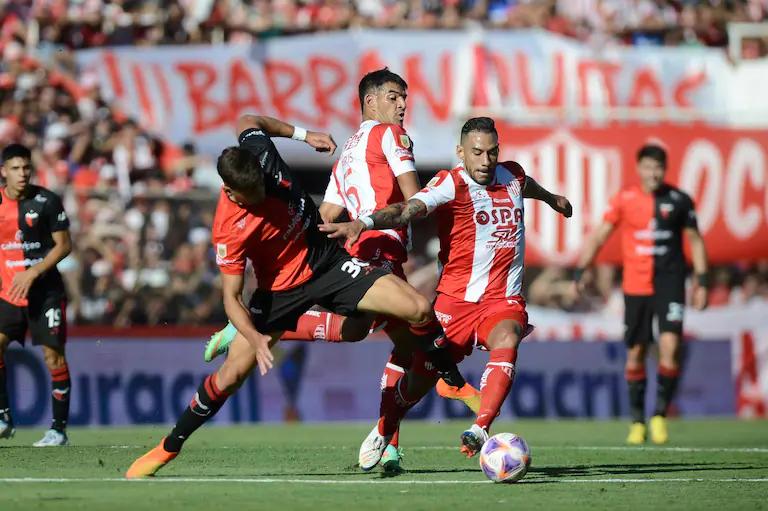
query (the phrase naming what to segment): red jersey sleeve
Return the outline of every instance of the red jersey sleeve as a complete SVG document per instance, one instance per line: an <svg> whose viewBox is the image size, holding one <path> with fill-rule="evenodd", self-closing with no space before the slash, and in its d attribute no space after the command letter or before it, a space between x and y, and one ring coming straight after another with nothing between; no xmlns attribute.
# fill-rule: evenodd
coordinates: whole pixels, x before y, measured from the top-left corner
<svg viewBox="0 0 768 511"><path fill-rule="evenodd" d="M606 222L615 225L619 224L622 218L622 201L621 199L622 193L620 192L611 199L605 212L604 213L603 218L604 222Z"/></svg>
<svg viewBox="0 0 768 511"><path fill-rule="evenodd" d="M237 229L235 225L238 219L233 215L239 211L245 211L235 207L222 192L220 196L212 231L212 241L214 245L216 260L221 272L227 274L240 275L244 274L246 267L245 242L238 234L244 233L242 229Z"/></svg>

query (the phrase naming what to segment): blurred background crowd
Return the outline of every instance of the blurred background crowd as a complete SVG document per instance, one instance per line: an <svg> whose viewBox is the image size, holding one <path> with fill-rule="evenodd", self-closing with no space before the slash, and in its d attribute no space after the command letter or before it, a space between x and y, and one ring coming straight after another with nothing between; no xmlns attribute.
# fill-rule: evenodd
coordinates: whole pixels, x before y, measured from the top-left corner
<svg viewBox="0 0 768 511"><path fill-rule="evenodd" d="M143 129L101 98L95 77L77 71L71 50L104 45L149 45L247 41L274 35L355 27L400 28L454 28L477 24L493 27L539 27L580 39L625 44L725 45L727 21L759 21L768 17L768 0L729 1L575 0L221 0L9 0L0 2L0 145L18 141L32 148L38 183L62 194L73 224L75 250L59 267L67 280L71 301L68 317L78 324L142 325L223 323L225 319L209 234L219 183L212 158L197 152L193 141L177 146ZM605 266L595 273L595 297L576 303L571 299L569 270L554 268L528 268L528 294L531 304L575 310L597 310L619 299L617 269ZM768 261L753 266L737 265L713 269L712 306L768 299ZM417 247L408 266L415 285L428 294L434 288L436 243L428 226L416 231ZM745 57L765 55L766 41L758 39L746 47ZM310 191L320 195L323 189L315 184Z"/></svg>
<svg viewBox="0 0 768 511"><path fill-rule="evenodd" d="M234 42L295 33L369 27L379 28L452 29L478 25L500 28L541 28L583 40L604 44L609 41L630 44L723 46L726 42L726 24L733 21L756 22L764 20L768 14L768 2L764 0L71 0L5 0L5 31L20 31L24 25L32 28L23 36L43 45L81 48L105 45L141 45ZM765 40L758 40L749 51L765 52Z"/></svg>

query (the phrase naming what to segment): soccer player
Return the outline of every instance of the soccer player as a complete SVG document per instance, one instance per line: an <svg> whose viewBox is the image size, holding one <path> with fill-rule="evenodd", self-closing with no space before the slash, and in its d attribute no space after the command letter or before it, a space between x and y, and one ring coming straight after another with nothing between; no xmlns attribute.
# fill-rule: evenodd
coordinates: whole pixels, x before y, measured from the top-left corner
<svg viewBox="0 0 768 511"><path fill-rule="evenodd" d="M625 374L628 386L632 422L627 442L634 445L646 442L645 407L646 375L645 366L648 347L653 341L652 319L657 318L659 330L659 363L657 373L657 393L655 410L650 422L650 436L653 443L662 444L668 441L668 430L665 417L676 392L680 376L681 340L685 302L686 265L683 251L682 232L686 234L690 242L696 282L692 304L701 311L707 304L707 257L704 242L698 230L693 201L686 193L664 182L667 165L667 152L657 144L646 144L638 150L636 161L641 184L623 189L611 200L603 221L583 249L575 274L576 292L583 292L586 280L584 274L611 233L618 227L622 227L623 289L625 297L625 342L628 347Z"/></svg>
<svg viewBox="0 0 768 511"><path fill-rule="evenodd" d="M352 315L359 313L385 314L404 320L431 345L443 332L435 320L429 301L400 278L351 256L332 240L319 231L319 213L311 199L294 180L271 140L272 136L289 137L304 140L319 151L332 151L337 147L329 135L307 131L268 117L244 116L238 122L239 146L226 148L218 158L217 169L224 183L214 219L213 232L217 263L221 271L224 304L227 315L238 332L221 367L205 379L169 435L156 447L134 462L125 475L129 478L150 476L177 456L188 437L220 409L229 395L237 389L257 365L262 376L272 367L271 345L281 337L284 331L294 329L300 316L315 304L339 314ZM246 261L251 260L259 284L246 307L242 297ZM426 325L434 326L427 332Z"/></svg>
<svg viewBox="0 0 768 511"><path fill-rule="evenodd" d="M529 328L524 299L521 295L524 249L523 198L532 198L545 201L556 211L569 218L573 212L566 197L551 194L530 178L516 161L498 163L499 150L498 137L493 120L485 116L468 120L463 126L457 152L462 164L452 169L439 172L426 187L407 201L386 207L353 222L323 225L320 229L334 238L344 237L353 243L365 230L403 227L413 220L436 213L441 247L439 257L442 269L434 306L435 314L445 330L444 341L456 361L471 353L474 344L490 351L490 359L481 378L481 404L474 423L462 436L462 451L469 456L476 454L488 437L488 431L512 385L518 346ZM436 376L433 368L416 352L412 366L394 389L382 396L382 416L361 446L359 457L362 468L375 466L379 462L384 448L405 414L435 382Z"/></svg>
<svg viewBox="0 0 768 511"><path fill-rule="evenodd" d="M325 222L334 222L346 212L353 220L386 206L409 198L421 189L415 166L411 139L402 127L407 106L407 83L397 74L385 68L366 74L359 83L358 94L363 120L357 132L348 139L333 170L319 212ZM394 229L366 231L355 243L346 245L350 254L375 266L384 268L405 280L403 265L407 259L410 231L408 225ZM352 341L365 338L371 326L371 318L344 318L329 312L311 311L300 317L297 330L284 334L287 339L311 340L318 336L327 341ZM384 329L395 345L381 378L383 390L392 388L410 365L413 342L413 336L407 324L391 319L381 319L387 323ZM440 380L437 387L441 396L461 400L476 412L480 401L479 393L469 383L460 388ZM225 329L214 335L206 348L206 361L225 351L237 331L229 325ZM399 436L396 432L384 454L383 467L394 472L399 469L400 456L398 447Z"/></svg>
<svg viewBox="0 0 768 511"><path fill-rule="evenodd" d="M4 361L6 349L12 340L24 344L28 328L34 345L42 345L45 363L51 374L53 425L34 446L39 447L68 445L66 426L68 421L71 383L65 352L66 332L66 294L63 280L55 265L70 253L71 245L69 222L60 198L50 190L30 184L32 174L31 151L21 144L10 144L2 152L2 176L6 182L0 191L0 438L11 438L15 432L8 396Z"/></svg>

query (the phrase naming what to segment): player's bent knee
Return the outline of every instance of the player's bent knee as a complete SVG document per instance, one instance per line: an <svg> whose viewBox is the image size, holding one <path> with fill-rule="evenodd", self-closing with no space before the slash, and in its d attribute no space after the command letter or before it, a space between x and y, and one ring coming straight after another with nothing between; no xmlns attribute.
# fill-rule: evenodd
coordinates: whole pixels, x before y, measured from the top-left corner
<svg viewBox="0 0 768 511"><path fill-rule="evenodd" d="M419 294L414 297L413 311L414 309L414 317L412 322L417 324L429 321L432 317L432 307L430 303L426 298Z"/></svg>

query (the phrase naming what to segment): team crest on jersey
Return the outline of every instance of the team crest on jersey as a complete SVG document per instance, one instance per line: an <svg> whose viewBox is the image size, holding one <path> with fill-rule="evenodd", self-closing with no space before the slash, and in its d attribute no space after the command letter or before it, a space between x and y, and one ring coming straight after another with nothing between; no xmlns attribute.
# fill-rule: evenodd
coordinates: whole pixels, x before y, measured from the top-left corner
<svg viewBox="0 0 768 511"><path fill-rule="evenodd" d="M39 213L32 211L25 213L25 220L27 224L29 227L33 227L37 221L39 217Z"/></svg>
<svg viewBox="0 0 768 511"><path fill-rule="evenodd" d="M399 137L400 145L406 149L410 149L411 147L411 141L408 135L404 134L400 134Z"/></svg>
<svg viewBox="0 0 768 511"><path fill-rule="evenodd" d="M659 207L661 215L666 220L674 209L674 205L666 203L662 203Z"/></svg>
<svg viewBox="0 0 768 511"><path fill-rule="evenodd" d="M216 253L218 258L223 259L227 257L227 245L223 243L218 243L216 246Z"/></svg>
<svg viewBox="0 0 768 511"><path fill-rule="evenodd" d="M520 195L521 189L519 181L517 179L513 179L507 186L508 192L511 196L516 196Z"/></svg>

